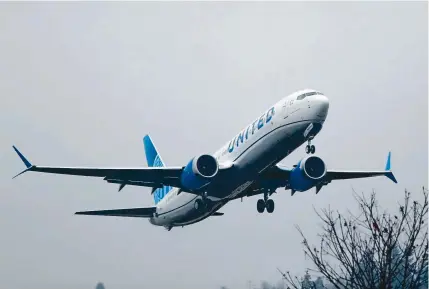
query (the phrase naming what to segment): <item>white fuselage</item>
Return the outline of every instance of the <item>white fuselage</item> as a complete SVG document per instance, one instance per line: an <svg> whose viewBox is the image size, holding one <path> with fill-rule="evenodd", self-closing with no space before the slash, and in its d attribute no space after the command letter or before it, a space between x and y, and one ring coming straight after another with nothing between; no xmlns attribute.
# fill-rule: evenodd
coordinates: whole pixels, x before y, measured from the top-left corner
<svg viewBox="0 0 429 289"><path fill-rule="evenodd" d="M203 220L215 212L229 201L252 185L258 175L279 162L304 143L319 132L327 116L329 105L327 97L320 93L310 95L302 99L297 99L301 94L317 92L313 90L302 90L294 93L282 99L263 113L220 149L213 154L220 165L227 165L232 163L234 168L228 177L223 178L211 188L216 191L216 195L223 196L216 199L211 199L212 205L208 211L197 211L194 206L196 200L203 197L194 194L182 192L177 187L170 191L156 206L156 216L149 219L152 224L165 227L184 226Z"/></svg>

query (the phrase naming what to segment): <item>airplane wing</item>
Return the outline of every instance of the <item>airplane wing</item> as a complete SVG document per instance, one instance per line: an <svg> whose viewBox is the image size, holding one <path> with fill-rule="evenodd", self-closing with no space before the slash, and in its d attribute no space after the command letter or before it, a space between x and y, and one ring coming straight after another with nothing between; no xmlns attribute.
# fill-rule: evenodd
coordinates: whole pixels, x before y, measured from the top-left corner
<svg viewBox="0 0 429 289"><path fill-rule="evenodd" d="M364 178L380 176L386 176L395 183L397 183L397 181L391 170L390 160L391 158L391 153L389 152L386 165L385 170L373 170L369 171L353 170L327 170L325 177L321 181L324 185L334 180L351 179L360 178ZM261 188L255 188L255 193L262 188L266 187L273 186L276 188L286 186L288 185L288 180L292 169L276 165L269 169L264 173L263 173L259 182L259 186L261 186ZM320 184L316 191L318 192L322 186Z"/></svg>
<svg viewBox="0 0 429 289"><path fill-rule="evenodd" d="M26 169L14 177L14 178L25 172L30 171L45 173L60 174L81 176L100 177L104 178L104 180L110 183L115 183L123 185L133 185L153 187L160 187L167 186L180 187L180 178L183 168L184 167L154 167L132 168L99 168L77 167L60 167L38 166L31 164L14 145L13 148L26 166Z"/></svg>
<svg viewBox="0 0 429 289"><path fill-rule="evenodd" d="M89 215L108 216L129 217L149 218L153 216L153 215L156 211L156 207L149 207L147 208L140 208L118 209L109 210L89 211L84 211L74 213L77 215Z"/></svg>

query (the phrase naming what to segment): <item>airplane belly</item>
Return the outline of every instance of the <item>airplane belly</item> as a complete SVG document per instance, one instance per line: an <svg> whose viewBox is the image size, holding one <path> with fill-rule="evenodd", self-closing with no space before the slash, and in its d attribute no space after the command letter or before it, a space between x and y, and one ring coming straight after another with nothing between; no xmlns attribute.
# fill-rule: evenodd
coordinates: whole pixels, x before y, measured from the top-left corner
<svg viewBox="0 0 429 289"><path fill-rule="evenodd" d="M220 203L214 202L212 204L209 208L209 210L196 210L194 205L197 200L201 200L202 198L193 194L185 193L183 192L178 196L176 200L167 206L159 208L157 217L152 218L151 221L152 224L160 226L183 226L195 223L208 217L216 210L218 209Z"/></svg>
<svg viewBox="0 0 429 289"><path fill-rule="evenodd" d="M224 174L221 181L213 183L208 192L213 191L215 196L219 198L230 198L237 194L241 193L243 186L245 190L250 182L256 179L258 175L271 166L274 165L291 153L305 141L303 134L312 121L302 121L294 123L282 124L260 136L252 142L249 142L248 145L241 150L236 150L232 160L234 163L234 169Z"/></svg>
<svg viewBox="0 0 429 289"><path fill-rule="evenodd" d="M253 180L266 169L282 160L305 142L309 134L316 135L320 130L323 124L309 120L307 121L301 121L284 123L260 136L241 151L235 151L233 162L234 162L234 168L224 175L221 182L213 183L209 190L215 192L216 197L220 200L213 202L213 207L207 210L196 210L194 206L195 201L202 198L193 194L183 192L172 202L159 210L159 216L153 221L162 226L183 226L192 224L200 221L208 217L226 203L228 199L240 194L244 190L251 185Z"/></svg>
<svg viewBox="0 0 429 289"><path fill-rule="evenodd" d="M188 214L183 216L184 217L180 219L176 219L173 224L175 226L185 226L193 224L201 221L209 217L216 211L221 208L225 203L226 205L226 201L222 201L224 202L218 202L214 203L212 207L208 210L205 210L198 212L194 210L190 211L189 212Z"/></svg>

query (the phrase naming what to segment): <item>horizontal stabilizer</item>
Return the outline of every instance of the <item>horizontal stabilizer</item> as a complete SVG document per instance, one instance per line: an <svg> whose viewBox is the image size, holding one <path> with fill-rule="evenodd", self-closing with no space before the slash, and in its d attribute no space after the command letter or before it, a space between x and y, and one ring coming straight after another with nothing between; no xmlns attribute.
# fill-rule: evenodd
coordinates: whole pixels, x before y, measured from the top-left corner
<svg viewBox="0 0 429 289"><path fill-rule="evenodd" d="M90 211L85 211L77 212L74 214L79 215L91 215L108 216L129 217L149 218L153 216L156 211L156 207L150 207L146 208L141 208L119 209L108 210Z"/></svg>

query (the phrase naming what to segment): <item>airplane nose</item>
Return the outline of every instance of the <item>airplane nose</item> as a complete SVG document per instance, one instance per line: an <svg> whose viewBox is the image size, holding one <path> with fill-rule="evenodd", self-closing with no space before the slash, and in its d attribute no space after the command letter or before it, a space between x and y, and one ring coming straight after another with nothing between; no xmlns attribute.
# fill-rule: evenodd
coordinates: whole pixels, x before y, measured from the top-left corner
<svg viewBox="0 0 429 289"><path fill-rule="evenodd" d="M329 99L324 95L320 95L322 94L318 95L315 95L311 101L311 107L313 107L318 118L325 119L326 119L328 113L329 107Z"/></svg>

